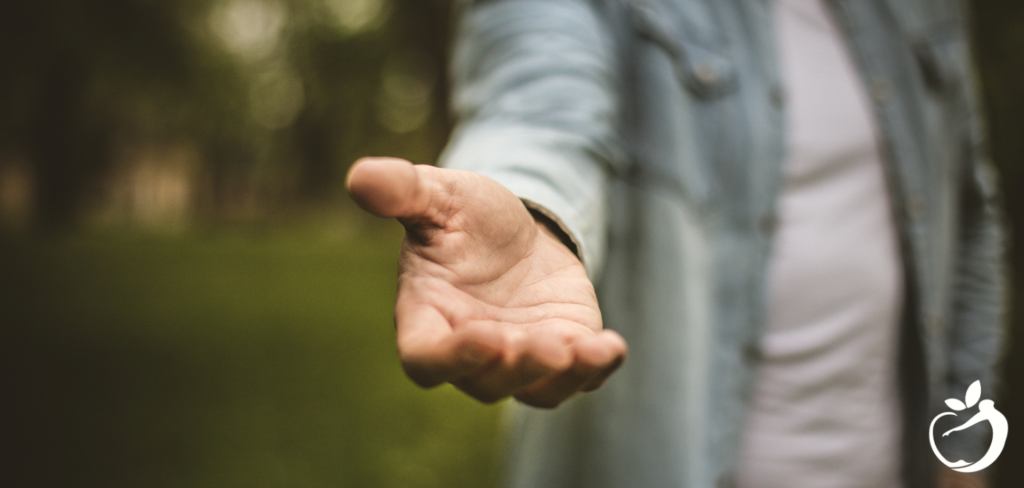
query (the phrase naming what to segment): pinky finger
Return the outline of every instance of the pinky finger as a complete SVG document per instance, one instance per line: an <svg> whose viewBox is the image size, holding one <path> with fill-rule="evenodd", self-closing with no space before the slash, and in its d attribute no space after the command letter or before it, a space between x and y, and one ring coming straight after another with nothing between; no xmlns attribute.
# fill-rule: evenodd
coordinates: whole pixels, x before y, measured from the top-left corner
<svg viewBox="0 0 1024 488"><path fill-rule="evenodd" d="M599 360L602 366L596 374L582 386L581 391L587 392L597 390L624 362L628 351L628 347L624 339L616 332L609 329L606 329L598 335L600 355L602 352L605 356Z"/></svg>

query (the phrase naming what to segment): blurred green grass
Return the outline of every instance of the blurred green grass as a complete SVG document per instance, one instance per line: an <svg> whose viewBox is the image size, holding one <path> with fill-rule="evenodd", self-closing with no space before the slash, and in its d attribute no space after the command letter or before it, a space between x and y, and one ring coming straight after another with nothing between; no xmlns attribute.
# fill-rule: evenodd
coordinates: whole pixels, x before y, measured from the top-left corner
<svg viewBox="0 0 1024 488"><path fill-rule="evenodd" d="M495 485L499 451L498 424L501 408L478 405L449 387L424 392L405 379L396 357L391 319L400 228L390 227L343 239L298 232L256 236L239 233L167 238L135 235L86 235L48 239L7 237L0 240L0 327L4 383L2 435L10 453L4 475L15 486L196 487L477 487Z"/></svg>

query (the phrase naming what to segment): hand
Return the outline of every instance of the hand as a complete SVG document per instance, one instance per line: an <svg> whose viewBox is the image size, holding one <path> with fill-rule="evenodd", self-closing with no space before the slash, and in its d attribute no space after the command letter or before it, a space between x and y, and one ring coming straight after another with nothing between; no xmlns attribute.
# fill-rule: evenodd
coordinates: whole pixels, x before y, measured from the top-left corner
<svg viewBox="0 0 1024 488"><path fill-rule="evenodd" d="M595 292L579 259L542 225L535 222L521 201L498 182L476 173L432 167L389 158L366 158L356 162L348 174L347 187L354 200L367 211L382 217L397 217L407 230L401 247L395 317L399 355L408 377L425 388L448 382L487 404L511 395L523 403L551 409L577 392L595 390L624 360L627 345L617 333L603 328Z"/></svg>

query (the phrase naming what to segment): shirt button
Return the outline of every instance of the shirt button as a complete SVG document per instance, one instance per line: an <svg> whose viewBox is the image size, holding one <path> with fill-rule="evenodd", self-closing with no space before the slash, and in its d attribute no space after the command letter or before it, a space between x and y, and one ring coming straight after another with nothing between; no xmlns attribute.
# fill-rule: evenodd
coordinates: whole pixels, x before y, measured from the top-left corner
<svg viewBox="0 0 1024 488"><path fill-rule="evenodd" d="M869 90L871 98L878 103L885 103L891 98L892 92L892 88L888 81L880 78L875 78L870 84Z"/></svg>
<svg viewBox="0 0 1024 488"><path fill-rule="evenodd" d="M715 67L708 63L702 63L695 68L694 75L697 80L698 81L706 85L714 84L718 78L718 73Z"/></svg>

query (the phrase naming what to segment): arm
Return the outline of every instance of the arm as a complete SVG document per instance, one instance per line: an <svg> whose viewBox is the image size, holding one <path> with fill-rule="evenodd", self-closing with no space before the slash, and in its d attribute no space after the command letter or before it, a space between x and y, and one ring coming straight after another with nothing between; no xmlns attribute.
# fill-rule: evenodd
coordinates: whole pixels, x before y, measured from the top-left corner
<svg viewBox="0 0 1024 488"><path fill-rule="evenodd" d="M564 229L576 245L590 277L596 280L604 255L606 189L609 175L621 165L617 123L619 110L617 92L621 74L610 29L601 18L600 2L581 0L502 0L470 3L464 14L455 51L453 105L460 119L453 138L442 159L443 166L487 174L533 207L541 209Z"/></svg>

